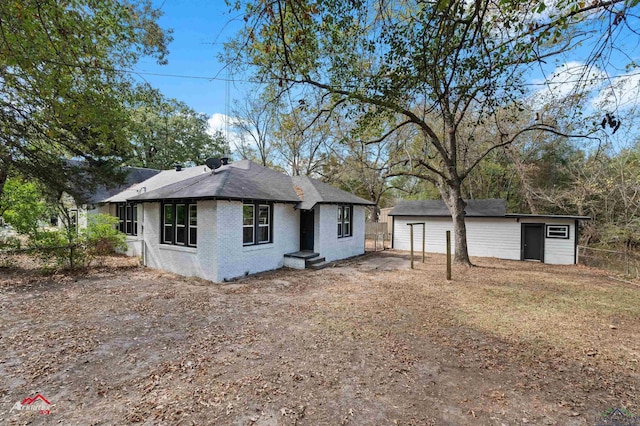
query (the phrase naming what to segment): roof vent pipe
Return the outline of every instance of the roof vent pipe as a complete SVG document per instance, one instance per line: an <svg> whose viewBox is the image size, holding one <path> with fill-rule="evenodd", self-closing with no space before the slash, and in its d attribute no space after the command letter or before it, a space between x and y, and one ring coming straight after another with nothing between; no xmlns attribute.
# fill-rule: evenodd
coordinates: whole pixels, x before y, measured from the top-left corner
<svg viewBox="0 0 640 426"><path fill-rule="evenodd" d="M183 166L180 164L175 164L174 167L175 165L175 169L178 173L179 172L181 171Z"/></svg>

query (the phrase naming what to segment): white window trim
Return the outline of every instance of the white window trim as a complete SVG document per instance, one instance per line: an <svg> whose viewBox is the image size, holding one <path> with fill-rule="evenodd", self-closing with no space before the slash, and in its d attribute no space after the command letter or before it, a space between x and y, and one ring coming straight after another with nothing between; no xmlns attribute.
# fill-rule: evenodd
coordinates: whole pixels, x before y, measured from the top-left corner
<svg viewBox="0 0 640 426"><path fill-rule="evenodd" d="M243 235L242 239L243 243L243 246L250 246L256 244L255 239L255 229L256 217L255 204L242 204L242 219ZM252 211L252 221L251 225L244 225L244 207L251 207ZM251 228L252 232L251 234L252 236L250 242L244 242L244 228Z"/></svg>
<svg viewBox="0 0 640 426"><path fill-rule="evenodd" d="M547 224L545 228L545 235L547 239L566 239L564 240L570 239L570 225L551 225ZM552 235L560 232L562 232L562 235Z"/></svg>
<svg viewBox="0 0 640 426"><path fill-rule="evenodd" d="M191 247L196 247L197 245L197 230L198 226L197 225L198 221L197 214L197 204L190 204L188 205L187 218L187 228L186 239L188 242L188 246ZM195 209L196 219L196 224L194 225L191 224L191 209L193 208ZM191 239L191 232L192 228L196 230L196 244L192 244Z"/></svg>
<svg viewBox="0 0 640 426"><path fill-rule="evenodd" d="M258 206L257 219L256 223L258 230L258 238L260 235L260 228L267 228L267 239L263 241L258 240L257 244L267 244L271 242L271 206L267 204L259 204ZM260 222L260 210L263 206L267 208L267 223L263 225Z"/></svg>

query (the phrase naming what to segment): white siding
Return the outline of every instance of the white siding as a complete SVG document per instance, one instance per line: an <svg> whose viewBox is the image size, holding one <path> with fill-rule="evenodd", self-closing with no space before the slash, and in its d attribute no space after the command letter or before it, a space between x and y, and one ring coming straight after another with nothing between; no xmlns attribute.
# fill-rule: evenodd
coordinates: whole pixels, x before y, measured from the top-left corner
<svg viewBox="0 0 640 426"><path fill-rule="evenodd" d="M576 233L574 220L566 219L548 219L544 222L548 225L569 225L569 239L560 239L546 238L546 232L545 235L545 244L544 251L545 263L562 264L573 264L576 258L575 255L576 246L575 241Z"/></svg>
<svg viewBox="0 0 640 426"><path fill-rule="evenodd" d="M536 223L570 225L570 238L566 240L545 238L544 262L554 264L573 264L575 247L575 228L573 219L527 218L518 219L514 218L467 218L465 223L467 230L467 242L470 256L487 257L515 260L521 259L521 230L522 223ZM395 217L393 239L393 248L400 250L410 250L410 227L408 223L426 223L425 242L425 251L432 253L446 253L446 230L451 231L452 252L455 250L455 243L452 220L448 218L418 217ZM417 224L414 228L414 251L419 252L422 248L422 226Z"/></svg>
<svg viewBox="0 0 640 426"><path fill-rule="evenodd" d="M328 261L343 259L363 254L365 250L365 206L353 206L352 229L352 237L338 238L337 219L338 206L330 204L319 204L314 207L315 214L314 221L314 251L318 253Z"/></svg>

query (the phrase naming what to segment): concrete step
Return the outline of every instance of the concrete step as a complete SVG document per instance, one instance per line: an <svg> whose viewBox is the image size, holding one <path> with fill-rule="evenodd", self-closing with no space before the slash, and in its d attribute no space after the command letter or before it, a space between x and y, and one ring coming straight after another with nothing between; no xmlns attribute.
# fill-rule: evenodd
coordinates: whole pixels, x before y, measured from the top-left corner
<svg viewBox="0 0 640 426"><path fill-rule="evenodd" d="M309 258L305 260L305 263L306 267L311 267L314 265L324 262L326 258L324 257L318 257L320 256L317 257Z"/></svg>
<svg viewBox="0 0 640 426"><path fill-rule="evenodd" d="M322 258L323 260L322 262L314 263L310 265L306 266L310 269L317 270L323 269L331 265L332 263L333 262L325 261L324 262L324 258Z"/></svg>

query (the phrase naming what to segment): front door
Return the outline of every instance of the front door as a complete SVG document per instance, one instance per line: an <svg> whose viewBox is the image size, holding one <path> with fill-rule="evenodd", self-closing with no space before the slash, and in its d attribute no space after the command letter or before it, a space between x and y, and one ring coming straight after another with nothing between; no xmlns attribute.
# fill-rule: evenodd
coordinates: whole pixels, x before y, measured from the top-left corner
<svg viewBox="0 0 640 426"><path fill-rule="evenodd" d="M314 210L301 210L300 223L300 251L314 251Z"/></svg>
<svg viewBox="0 0 640 426"><path fill-rule="evenodd" d="M536 260L544 262L544 224L522 224L522 260Z"/></svg>

